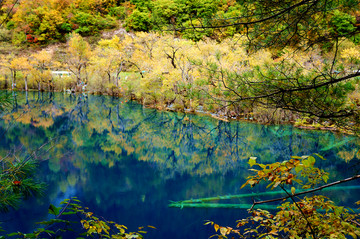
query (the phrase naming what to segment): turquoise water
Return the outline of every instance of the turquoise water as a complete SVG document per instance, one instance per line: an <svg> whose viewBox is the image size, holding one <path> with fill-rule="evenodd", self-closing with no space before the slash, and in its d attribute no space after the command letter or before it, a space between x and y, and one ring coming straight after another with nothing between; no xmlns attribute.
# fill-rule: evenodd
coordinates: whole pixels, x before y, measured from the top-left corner
<svg viewBox="0 0 360 239"><path fill-rule="evenodd" d="M48 184L45 196L38 198L32 198L24 202L19 210L0 215L3 227L9 231L17 231L30 232L34 227L34 223L47 218L47 210L50 203L57 205L64 199L76 196L95 214L128 226L130 230L136 230L140 226L152 225L158 229L148 231L146 238L207 238L214 234L213 228L203 225L205 220L212 220L224 225L234 226L236 220L247 216L246 209L168 208L169 202L195 198L199 198L255 192L264 190L264 186L239 190L249 173L247 161L251 156L258 157L259 162L268 163L287 159L292 155L308 155L317 152L328 160L319 160L318 165L331 173L329 182L359 173L357 153L360 148L360 142L356 137L339 135L327 132L300 130L288 125L270 126L240 122L224 122L205 116L166 112L143 108L141 105L121 99L102 96L90 96L32 92L27 95L18 92L16 98L17 104L0 121L0 156L4 157L10 150L17 150L25 154L50 141L54 145L47 154L39 155L40 162L38 178ZM353 202L359 200L360 190L356 188L345 187L359 184L353 181L342 187L325 193L337 202L353 207ZM251 198L246 198L218 203L251 204Z"/></svg>

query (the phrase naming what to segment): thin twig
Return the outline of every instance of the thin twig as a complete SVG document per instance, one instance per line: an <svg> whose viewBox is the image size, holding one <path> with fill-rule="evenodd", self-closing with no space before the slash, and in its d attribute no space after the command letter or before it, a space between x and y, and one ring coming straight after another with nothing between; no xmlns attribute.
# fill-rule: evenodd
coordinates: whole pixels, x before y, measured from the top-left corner
<svg viewBox="0 0 360 239"><path fill-rule="evenodd" d="M291 199L299 210L300 212L303 216L306 221L308 226L310 229L312 235L314 239L316 239L316 234L309 221L308 218L303 211L296 201L295 202L294 195L292 195L282 186L280 186L285 192Z"/></svg>

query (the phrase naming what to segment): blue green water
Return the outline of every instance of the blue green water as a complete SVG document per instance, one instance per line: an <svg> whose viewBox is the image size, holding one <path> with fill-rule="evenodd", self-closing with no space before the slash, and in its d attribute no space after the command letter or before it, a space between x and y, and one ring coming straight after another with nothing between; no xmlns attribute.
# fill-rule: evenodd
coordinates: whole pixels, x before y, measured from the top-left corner
<svg viewBox="0 0 360 239"><path fill-rule="evenodd" d="M249 173L247 162L250 156L258 157L258 161L268 163L287 159L292 155L306 155L318 153L325 157L327 161L319 161L318 165L331 173L330 181L348 177L358 172L360 140L351 136L338 135L328 132L301 130L288 125L270 126L240 122L224 122L205 116L158 111L153 109L147 109L134 102L128 102L122 99L100 96L91 96L30 92L27 97L24 93L17 93L17 103L7 114L3 114L0 121L0 157L7 155L9 150L27 153L50 141L54 146L45 154L39 156L40 162L38 179L48 184L45 196L27 200L22 204L19 210L0 215L1 226L8 231L30 232L34 227L34 223L47 218L47 210L50 203L57 205L64 199L75 196L95 214L128 226L130 230L136 230L140 226L152 225L158 229L149 231L145 238L207 238L215 233L211 227L203 225L205 220L212 220L224 225L234 226L236 220L248 215L245 209L218 209L168 208L169 202L187 199L246 193L264 190L264 186L239 190ZM337 202L353 207L353 203L359 199L360 189L346 189L345 186L358 185L359 181L345 184L343 189L325 193ZM234 200L230 203L251 203L251 198Z"/></svg>

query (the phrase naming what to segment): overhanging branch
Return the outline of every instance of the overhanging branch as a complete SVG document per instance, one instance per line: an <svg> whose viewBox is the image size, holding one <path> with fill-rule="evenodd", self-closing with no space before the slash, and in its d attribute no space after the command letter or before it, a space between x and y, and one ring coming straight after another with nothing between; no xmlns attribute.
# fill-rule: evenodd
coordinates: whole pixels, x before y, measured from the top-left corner
<svg viewBox="0 0 360 239"><path fill-rule="evenodd" d="M252 206L249 211L253 210L254 206L261 204L263 204L275 202L285 200L291 197L295 197L306 194L315 192L329 187L347 182L358 179L360 179L360 175L355 175L355 176L345 179L337 181L315 188L314 189L301 192L279 198L267 200L259 201L254 201Z"/></svg>

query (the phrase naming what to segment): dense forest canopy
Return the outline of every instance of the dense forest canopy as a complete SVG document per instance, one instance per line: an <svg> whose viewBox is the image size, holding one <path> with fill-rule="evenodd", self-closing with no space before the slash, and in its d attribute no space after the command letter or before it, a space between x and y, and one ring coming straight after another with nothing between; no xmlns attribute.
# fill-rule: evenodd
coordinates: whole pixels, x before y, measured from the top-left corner
<svg viewBox="0 0 360 239"><path fill-rule="evenodd" d="M15 41L27 34L43 43L55 40L64 41L67 34L73 31L80 33L84 36L98 34L100 30L115 28L119 19L128 30L143 31L170 31L176 35L196 40L201 39L206 36L219 40L237 33L246 34L251 40L251 46L256 49L263 47L279 47L299 45L306 47L316 44L321 44L325 47L331 47L332 41L344 37L350 38L355 42L359 42L358 29L358 1L353 0L349 1L337 0L270 1L266 0L252 1L217 0L213 1L207 0L137 0L123 1L109 0L95 1L73 0L39 0L33 1L3 0L1 3L2 23L9 30L15 31L11 37Z"/></svg>

